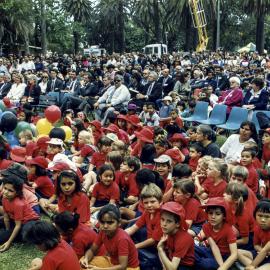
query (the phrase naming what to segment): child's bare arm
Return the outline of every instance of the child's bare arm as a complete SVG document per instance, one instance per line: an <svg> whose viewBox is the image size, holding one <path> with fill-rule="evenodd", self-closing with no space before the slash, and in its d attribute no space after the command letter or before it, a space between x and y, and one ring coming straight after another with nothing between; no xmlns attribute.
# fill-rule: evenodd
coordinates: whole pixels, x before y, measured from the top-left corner
<svg viewBox="0 0 270 270"><path fill-rule="evenodd" d="M9 230L10 228L10 219L7 213L4 212L4 222L6 230Z"/></svg>
<svg viewBox="0 0 270 270"><path fill-rule="evenodd" d="M136 248L139 249L146 248L154 245L155 244L155 240L152 238L148 238L147 240L140 242L136 244L135 245Z"/></svg>
<svg viewBox="0 0 270 270"><path fill-rule="evenodd" d="M170 201L171 198L173 194L173 187L172 187L163 195L163 199L162 199L164 203Z"/></svg>
<svg viewBox="0 0 270 270"><path fill-rule="evenodd" d="M237 244L235 243L231 243L233 244L229 244L230 252L231 253L229 257L226 260L218 269L219 270L226 270L230 269L230 268L234 263L237 259Z"/></svg>
<svg viewBox="0 0 270 270"><path fill-rule="evenodd" d="M219 266L222 266L223 262L223 258L222 257L219 249L217 245L214 240L210 237L206 239L208 240L208 242L214 256L214 257L216 260Z"/></svg>
<svg viewBox="0 0 270 270"><path fill-rule="evenodd" d="M133 235L135 232L139 230L139 227L135 224L125 230L129 235Z"/></svg>
<svg viewBox="0 0 270 270"><path fill-rule="evenodd" d="M258 254L251 264L251 266L257 267L265 258L267 256L270 251L270 241L268 241L266 245L258 252Z"/></svg>

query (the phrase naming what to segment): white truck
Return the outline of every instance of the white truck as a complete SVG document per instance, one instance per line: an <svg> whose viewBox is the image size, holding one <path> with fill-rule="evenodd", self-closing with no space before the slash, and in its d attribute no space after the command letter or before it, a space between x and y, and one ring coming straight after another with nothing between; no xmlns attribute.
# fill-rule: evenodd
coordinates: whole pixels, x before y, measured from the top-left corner
<svg viewBox="0 0 270 270"><path fill-rule="evenodd" d="M159 57L160 57L164 54L167 54L168 53L168 49L166 44L148 44L150 45L146 45L143 49L143 53L147 55L155 55Z"/></svg>
<svg viewBox="0 0 270 270"><path fill-rule="evenodd" d="M101 47L100 49L98 45L92 45L94 46L90 46L90 48L85 48L83 51L84 55L100 56L106 54L106 49L102 48Z"/></svg>

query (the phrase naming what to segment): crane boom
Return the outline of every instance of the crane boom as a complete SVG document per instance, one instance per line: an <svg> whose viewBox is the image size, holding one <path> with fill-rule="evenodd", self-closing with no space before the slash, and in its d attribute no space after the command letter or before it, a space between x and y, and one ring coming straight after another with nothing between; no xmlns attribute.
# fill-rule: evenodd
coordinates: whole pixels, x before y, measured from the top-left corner
<svg viewBox="0 0 270 270"><path fill-rule="evenodd" d="M207 47L208 41L208 37L206 27L207 24L206 19L205 12L203 6L202 0L189 0L189 5L193 23L194 26L197 30L198 31L199 43L196 49L197 52L205 51Z"/></svg>

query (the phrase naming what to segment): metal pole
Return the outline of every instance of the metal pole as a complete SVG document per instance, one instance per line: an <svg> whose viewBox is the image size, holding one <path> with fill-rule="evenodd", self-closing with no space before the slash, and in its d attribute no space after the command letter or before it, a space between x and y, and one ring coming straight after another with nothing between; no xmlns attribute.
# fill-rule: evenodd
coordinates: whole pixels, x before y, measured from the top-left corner
<svg viewBox="0 0 270 270"><path fill-rule="evenodd" d="M217 25L216 40L216 51L220 46L220 0L216 0L217 2Z"/></svg>

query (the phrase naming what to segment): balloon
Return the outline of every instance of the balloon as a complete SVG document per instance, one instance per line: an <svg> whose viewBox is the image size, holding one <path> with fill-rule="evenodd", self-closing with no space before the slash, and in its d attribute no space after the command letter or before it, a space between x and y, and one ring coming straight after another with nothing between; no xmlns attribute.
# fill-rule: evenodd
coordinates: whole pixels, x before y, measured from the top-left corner
<svg viewBox="0 0 270 270"><path fill-rule="evenodd" d="M59 107L55 105L52 105L47 108L46 108L45 112L45 116L47 120L51 123L55 123L56 122L60 119L61 119L61 111Z"/></svg>
<svg viewBox="0 0 270 270"><path fill-rule="evenodd" d="M0 130L4 132L8 132L12 131L16 128L17 124L17 118L13 113L8 111L9 112L4 112L1 117L1 119Z"/></svg>
<svg viewBox="0 0 270 270"><path fill-rule="evenodd" d="M72 129L68 126L61 126L61 130L62 128L65 132L66 138L65 136L65 141L70 141L72 138Z"/></svg>
<svg viewBox="0 0 270 270"><path fill-rule="evenodd" d="M53 127L51 123L45 118L43 118L39 120L38 121L36 125L37 131L39 135L48 135Z"/></svg>
<svg viewBox="0 0 270 270"><path fill-rule="evenodd" d="M56 127L54 128L50 131L49 136L51 138L58 138L64 141L65 141L66 135L65 130L62 128Z"/></svg>
<svg viewBox="0 0 270 270"><path fill-rule="evenodd" d="M14 133L14 131L10 132L5 132L4 135L8 142L11 148L16 147L14 146L19 146L19 142Z"/></svg>
<svg viewBox="0 0 270 270"><path fill-rule="evenodd" d="M3 111L7 110L6 109L6 107L4 103L2 102L4 101L0 101L0 109Z"/></svg>
<svg viewBox="0 0 270 270"><path fill-rule="evenodd" d="M18 138L19 134L19 133L25 130L29 130L32 131L31 127L29 123L24 121L19 121L16 128L15 129L15 133Z"/></svg>

